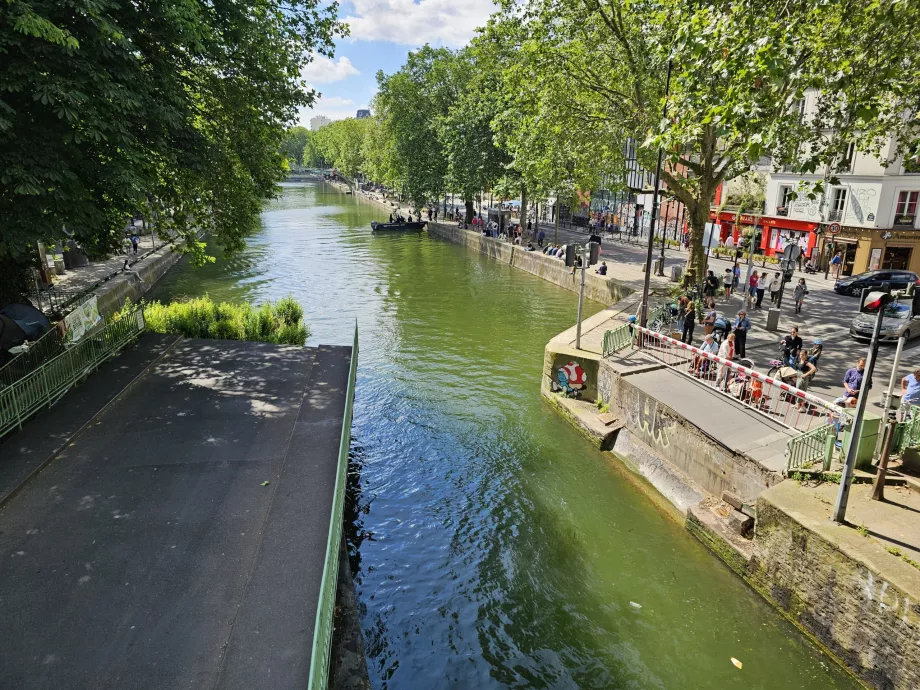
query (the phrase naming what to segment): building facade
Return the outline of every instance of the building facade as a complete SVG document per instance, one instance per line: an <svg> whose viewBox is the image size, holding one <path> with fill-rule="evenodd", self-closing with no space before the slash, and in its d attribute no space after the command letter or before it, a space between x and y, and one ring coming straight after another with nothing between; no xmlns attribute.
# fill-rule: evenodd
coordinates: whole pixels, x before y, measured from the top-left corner
<svg viewBox="0 0 920 690"><path fill-rule="evenodd" d="M371 111L368 109L357 109L356 119L365 119L371 117Z"/></svg>
<svg viewBox="0 0 920 690"><path fill-rule="evenodd" d="M321 115L317 115L310 119L310 127L311 131L318 131L323 127L331 123L331 119L325 116Z"/></svg>

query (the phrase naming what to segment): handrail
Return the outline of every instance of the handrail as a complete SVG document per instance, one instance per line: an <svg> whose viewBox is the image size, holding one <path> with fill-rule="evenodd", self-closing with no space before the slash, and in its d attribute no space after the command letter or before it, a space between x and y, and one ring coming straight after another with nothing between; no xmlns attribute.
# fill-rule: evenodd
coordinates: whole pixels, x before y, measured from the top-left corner
<svg viewBox="0 0 920 690"><path fill-rule="evenodd" d="M346 395L346 401L340 440L340 444L326 553L316 612L308 686L308 690L327 690L331 646L343 523L343 513L348 457L350 448L354 395L358 354L358 329L356 323L355 328Z"/></svg>
<svg viewBox="0 0 920 690"><path fill-rule="evenodd" d="M811 430L791 439L787 443L785 452L786 464L785 472L788 476L790 472L810 466L819 460L823 460L822 467L823 472L829 470L834 448L837 431L834 424L830 424Z"/></svg>
<svg viewBox="0 0 920 690"><path fill-rule="evenodd" d="M27 345L27 349L15 356L5 364L0 367L0 387L10 386L17 381L36 369L42 364L60 353L64 346L64 339L58 327L53 325L50 329L37 339Z"/></svg>
<svg viewBox="0 0 920 690"><path fill-rule="evenodd" d="M21 427L24 421L43 407L53 405L75 383L140 335L145 327L143 310L136 308L108 325L95 334L87 337L6 388L0 389L0 437L17 427Z"/></svg>

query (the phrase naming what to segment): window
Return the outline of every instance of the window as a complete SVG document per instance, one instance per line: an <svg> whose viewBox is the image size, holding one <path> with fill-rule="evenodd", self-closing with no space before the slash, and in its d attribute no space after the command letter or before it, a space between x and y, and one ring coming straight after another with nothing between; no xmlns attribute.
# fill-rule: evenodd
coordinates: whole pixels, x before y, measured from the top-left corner
<svg viewBox="0 0 920 690"><path fill-rule="evenodd" d="M848 173L852 171L853 164L855 156L855 144L851 142L848 145L845 153L835 166L835 172L840 173Z"/></svg>
<svg viewBox="0 0 920 690"><path fill-rule="evenodd" d="M792 107L792 113L798 115L800 119L804 116L806 103L804 98L793 102Z"/></svg>
<svg viewBox="0 0 920 690"><path fill-rule="evenodd" d="M779 206L786 209L794 200L794 193L792 185L784 185L780 187L780 202Z"/></svg>
<svg viewBox="0 0 920 690"><path fill-rule="evenodd" d="M832 210L838 213L842 213L845 210L847 198L847 188L835 188L833 195L833 203Z"/></svg>
<svg viewBox="0 0 920 690"><path fill-rule="evenodd" d="M902 191L899 195L896 210L896 216L902 216L906 215L915 216L918 202L918 197L920 197L920 191Z"/></svg>

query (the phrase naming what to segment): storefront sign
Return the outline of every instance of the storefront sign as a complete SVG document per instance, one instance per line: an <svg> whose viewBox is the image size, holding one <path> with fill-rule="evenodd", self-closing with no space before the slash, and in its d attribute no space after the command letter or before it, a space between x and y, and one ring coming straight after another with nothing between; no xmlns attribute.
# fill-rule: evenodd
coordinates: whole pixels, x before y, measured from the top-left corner
<svg viewBox="0 0 920 690"><path fill-rule="evenodd" d="M878 270L880 266L882 249L880 248L872 248L869 264L869 270Z"/></svg>

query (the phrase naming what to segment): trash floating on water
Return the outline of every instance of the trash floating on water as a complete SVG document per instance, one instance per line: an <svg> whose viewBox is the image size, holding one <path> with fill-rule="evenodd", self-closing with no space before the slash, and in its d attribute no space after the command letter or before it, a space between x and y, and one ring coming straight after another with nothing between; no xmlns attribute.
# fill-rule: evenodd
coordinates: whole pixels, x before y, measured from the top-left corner
<svg viewBox="0 0 920 690"><path fill-rule="evenodd" d="M262 487L267 486L271 483L268 481L263 481L261 484Z"/></svg>
<svg viewBox="0 0 920 690"><path fill-rule="evenodd" d="M641 609L642 607L641 605L635 602L630 601L630 606L637 610Z"/></svg>
<svg viewBox="0 0 920 690"><path fill-rule="evenodd" d="M742 669L743 665L742 662L737 659L733 657L732 656L731 661L735 667L736 666L738 669Z"/></svg>

